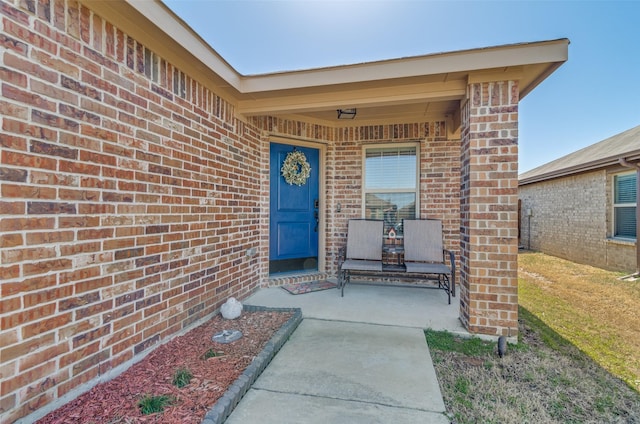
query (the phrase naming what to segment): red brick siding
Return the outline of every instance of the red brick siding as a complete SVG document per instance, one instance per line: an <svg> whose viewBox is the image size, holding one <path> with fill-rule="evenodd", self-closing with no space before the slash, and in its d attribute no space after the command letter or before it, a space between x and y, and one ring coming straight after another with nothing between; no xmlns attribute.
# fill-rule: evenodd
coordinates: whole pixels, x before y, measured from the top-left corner
<svg viewBox="0 0 640 424"><path fill-rule="evenodd" d="M338 131L335 146L335 158L333 179L334 204L329 206L328 214L334 217L328 230L334 236L328 244L328 255L333 259L330 273L335 273L337 266L337 255L339 250L346 242L347 222L349 218L358 218L362 216L362 147L367 144L411 142L420 142L420 206L419 217L424 218L435 218L443 220L445 234L445 246L457 252L459 244L459 172L460 144L459 140L447 140L445 123L439 121L407 124L396 124L351 128ZM338 202L342 205L342 213L333 213Z"/></svg>
<svg viewBox="0 0 640 424"><path fill-rule="evenodd" d="M518 85L513 81L470 84L468 88L468 100L462 110L462 122L461 237L461 319L470 332L494 335L517 335L518 302L517 297L517 235L518 107Z"/></svg>
<svg viewBox="0 0 640 424"><path fill-rule="evenodd" d="M128 360L214 311L228 296L244 297L258 286L260 278L258 257L246 258L245 249L260 246L262 156L259 134L234 118L234 107L76 1L44 1L0 2L1 35L0 162L0 235L1 311L0 422L10 422L33 411Z"/></svg>
<svg viewBox="0 0 640 424"><path fill-rule="evenodd" d="M420 142L420 217L443 219L446 247L457 252L459 248L460 162L460 140L447 140L447 129L444 121L347 127L334 129L270 117L266 118L256 118L251 122L273 136L292 137L311 141L318 136L327 138L317 140L324 143L330 141L326 146L325 186L326 260L326 274L335 275L337 270L339 249L345 245L348 219L362 217L362 145L401 142ZM264 207L268 209L268 177L264 181ZM263 231L268 234L268 213L263 221ZM268 163L268 145L264 160ZM340 213L336 210L340 203Z"/></svg>
<svg viewBox="0 0 640 424"><path fill-rule="evenodd" d="M0 1L1 34L0 99L0 253L1 293L0 374L2 422L24 416L120 365L214 311L229 295L243 298L268 279L269 189L269 142L274 135L321 143L324 147L324 204L326 273L335 276L338 250L345 244L347 219L362 216L362 145L414 141L420 143L420 216L444 220L446 247L462 252L462 318L471 331L502 335L517 319L514 239L516 234L517 143L517 90L513 82L472 86L460 140L448 140L445 121L335 128L271 117L238 120L232 105L140 43L74 0ZM258 254L250 259L244 252L256 247Z"/></svg>

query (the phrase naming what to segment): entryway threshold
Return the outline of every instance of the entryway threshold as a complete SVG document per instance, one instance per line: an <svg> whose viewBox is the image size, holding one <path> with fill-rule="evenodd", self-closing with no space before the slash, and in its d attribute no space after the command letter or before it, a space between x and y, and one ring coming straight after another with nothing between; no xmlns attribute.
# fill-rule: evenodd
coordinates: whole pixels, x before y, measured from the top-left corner
<svg viewBox="0 0 640 424"><path fill-rule="evenodd" d="M329 279L330 281L334 281L328 278L328 274L326 272L322 272L315 270L310 271L302 271L274 274L270 275L267 286L270 287L279 287L286 284L293 284L316 281Z"/></svg>

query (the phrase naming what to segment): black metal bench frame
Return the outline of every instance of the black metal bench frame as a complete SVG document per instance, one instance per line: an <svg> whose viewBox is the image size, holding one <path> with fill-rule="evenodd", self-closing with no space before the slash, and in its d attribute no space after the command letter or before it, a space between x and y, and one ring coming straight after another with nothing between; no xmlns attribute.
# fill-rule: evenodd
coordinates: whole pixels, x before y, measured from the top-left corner
<svg viewBox="0 0 640 424"><path fill-rule="evenodd" d="M391 284L368 282L363 284L380 286L391 285L395 287L410 287L434 289L442 289L448 294L448 303L451 304L451 296L455 297L455 257L454 253L448 250L444 249L444 257L448 256L450 266L451 274L438 272L428 273L419 273L407 272L404 264L386 264L382 261L382 271L342 270L342 264L346 258L346 248L341 248L338 267L338 287L341 291L341 297L344 297L344 289L347 283L351 282L351 276L354 275L370 277L376 277L404 279L416 279L426 281L434 282L438 285L398 284Z"/></svg>

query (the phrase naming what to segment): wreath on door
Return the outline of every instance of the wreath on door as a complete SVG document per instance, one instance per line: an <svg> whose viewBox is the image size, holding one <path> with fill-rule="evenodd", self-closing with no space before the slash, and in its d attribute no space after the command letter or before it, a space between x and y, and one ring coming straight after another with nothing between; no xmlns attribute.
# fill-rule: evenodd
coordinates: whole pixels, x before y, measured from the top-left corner
<svg viewBox="0 0 640 424"><path fill-rule="evenodd" d="M310 175L311 168L304 153L300 151L295 150L288 153L281 168L281 173L285 180L288 184L301 186L305 184Z"/></svg>

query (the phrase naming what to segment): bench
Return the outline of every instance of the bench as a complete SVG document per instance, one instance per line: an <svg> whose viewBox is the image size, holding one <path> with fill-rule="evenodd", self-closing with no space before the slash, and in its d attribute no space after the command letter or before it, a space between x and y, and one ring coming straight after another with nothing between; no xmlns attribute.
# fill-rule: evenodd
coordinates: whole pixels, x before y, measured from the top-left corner
<svg viewBox="0 0 640 424"><path fill-rule="evenodd" d="M383 261L383 251L385 251L383 229L384 225L383 220L361 219L351 219L348 223L347 243L340 253L338 277L338 286L341 290L341 296L344 296L344 289L354 275L403 279L417 279L427 282L433 282L437 284L421 285L411 285L411 287L418 287L442 289L447 293L449 305L451 302L451 296L455 296L455 257L453 252L443 248L442 225L440 220L403 219L404 245L387 247L386 251L405 256L395 264L388 264Z"/></svg>

